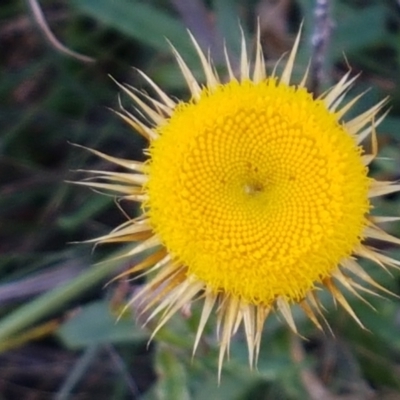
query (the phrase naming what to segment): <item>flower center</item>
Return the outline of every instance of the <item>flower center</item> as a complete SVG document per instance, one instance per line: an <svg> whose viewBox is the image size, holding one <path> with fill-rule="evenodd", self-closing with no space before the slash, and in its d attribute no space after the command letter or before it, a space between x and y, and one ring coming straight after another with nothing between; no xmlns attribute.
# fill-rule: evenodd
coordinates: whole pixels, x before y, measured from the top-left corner
<svg viewBox="0 0 400 400"><path fill-rule="evenodd" d="M261 182L250 182L249 180L249 182L245 184L243 188L245 193L250 196L253 196L259 193L263 192L264 188L264 184Z"/></svg>
<svg viewBox="0 0 400 400"><path fill-rule="evenodd" d="M331 274L343 258L349 256L353 248L360 242L365 223L365 214L369 211L367 173L354 140L321 101L315 100L303 89L298 89L278 83L272 78L258 84L232 82L218 87L212 92L204 91L198 102L179 105L170 119L159 130L160 137L152 143L150 150L148 193L149 199L146 205L152 227L172 255L188 267L188 274L195 276L217 292L223 291L255 303L269 304L280 295L291 301L298 301L319 281Z"/></svg>

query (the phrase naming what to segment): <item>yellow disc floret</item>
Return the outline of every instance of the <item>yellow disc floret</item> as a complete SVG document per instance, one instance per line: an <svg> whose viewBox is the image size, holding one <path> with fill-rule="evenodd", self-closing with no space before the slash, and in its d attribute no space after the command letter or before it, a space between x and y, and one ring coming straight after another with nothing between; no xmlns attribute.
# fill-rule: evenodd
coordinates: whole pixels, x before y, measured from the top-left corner
<svg viewBox="0 0 400 400"><path fill-rule="evenodd" d="M315 99L304 89L285 85L271 78L258 83L233 81L225 85L220 85L212 91L204 89L198 101L179 104L169 120L158 128L159 137L151 144L147 186L148 198L146 205L153 228L174 258L188 267L188 273L203 281L217 293L222 291L254 304L270 304L280 295L289 302L300 301L316 282L330 276L343 258L348 257L361 240L360 236L366 224L365 216L369 209L368 193L369 180L354 138L350 135L321 101Z"/></svg>
<svg viewBox="0 0 400 400"><path fill-rule="evenodd" d="M370 260L382 267L399 268L400 262L369 245L368 238L399 246L400 239L386 232L379 224L397 220L396 216L370 215L370 202L376 197L400 191L399 182L380 181L368 176L368 166L377 155L376 128L386 116L380 114L386 99L350 119L345 116L362 96L346 101L346 93L355 80L349 72L316 100L307 90L308 71L297 86L291 82L301 36L299 32L280 74L267 76L259 29L253 59L249 59L243 35L239 65L233 69L226 51L226 75L222 79L193 36L191 40L198 55L205 79L203 84L199 83L180 54L173 48L182 76L190 90L191 100L184 102L171 98L145 74L141 74L154 92L152 96L123 85L119 86L133 101L139 112L132 114L124 109L117 113L150 143L145 162L119 158L91 150L96 155L123 168L113 171L88 171L96 177L78 184L119 194L122 199L141 203L143 213L135 219L129 219L111 232L93 240L97 243L127 243L127 249L122 255L141 259L116 277L147 275L147 280L128 305L149 315L145 322L158 318L153 336L179 311L198 299L202 304L193 352L198 347L210 315L215 314L219 344L218 369L219 378L233 335L243 325L250 366L254 366L259 355L265 320L277 311L293 332L298 333L290 304L297 304L318 329L323 329L321 303L315 288L325 288L359 325L364 326L343 294L342 288L357 296L362 292L389 291L373 280L359 263L358 259ZM364 153L362 143L371 138L370 153Z"/></svg>

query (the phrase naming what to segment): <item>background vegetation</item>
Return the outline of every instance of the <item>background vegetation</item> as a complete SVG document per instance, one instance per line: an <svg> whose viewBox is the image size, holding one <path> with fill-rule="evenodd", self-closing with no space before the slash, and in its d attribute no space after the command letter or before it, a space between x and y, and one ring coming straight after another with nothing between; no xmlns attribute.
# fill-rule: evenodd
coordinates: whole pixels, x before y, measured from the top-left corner
<svg viewBox="0 0 400 400"><path fill-rule="evenodd" d="M143 142L108 109L118 107L118 89L108 75L140 88L147 88L132 66L143 70L171 95L187 98L187 93L165 39L170 39L198 74L198 65L184 28L189 27L205 49L209 47L218 67L221 63L223 37L234 60L239 48L239 19L251 45L258 16L261 26L264 50L270 66L290 45L302 19L305 24L302 49L298 62L298 73L302 72L312 51L310 44L315 25L314 0L69 0L41 0L40 5L50 30L49 34L32 1L2 0L0 7L0 182L0 400L27 399L144 399L244 399L400 399L400 301L368 296L375 312L359 300L348 296L367 329L363 330L346 314L327 301L328 318L335 336L319 334L299 312L296 316L299 329L309 340L304 341L292 336L278 318L271 318L266 326L258 371L248 371L245 344L239 334L233 344L231 360L224 368L220 388L216 382L217 346L213 329L209 329L196 358L192 360L191 350L199 310L194 308L191 315L178 315L147 348L148 331L141 328L133 313L127 313L115 324L119 309L141 282L121 282L103 286L117 271L121 271L136 260L106 261L122 250L116 246L97 248L93 253L90 245L70 243L100 236L125 220L124 212L132 217L138 212L132 205L122 203L116 208L115 199L64 182L82 178L77 169L111 169L72 142L126 158L142 158ZM387 180L400 180L400 5L393 0L337 0L332 2L330 17L332 32L324 58L324 75L319 90L337 80L351 67L354 74L362 73L350 97L372 87L359 103L356 112L389 95L391 112L379 131L380 156L371 167L376 178ZM384 286L400 295L400 273L387 274L364 262L365 267ZM382 215L400 215L399 196L391 195L380 200L377 205ZM400 251L388 247L381 250L400 258ZM400 225L392 225L392 233L400 235ZM61 43L78 54L67 54ZM52 31L59 42L51 43Z"/></svg>

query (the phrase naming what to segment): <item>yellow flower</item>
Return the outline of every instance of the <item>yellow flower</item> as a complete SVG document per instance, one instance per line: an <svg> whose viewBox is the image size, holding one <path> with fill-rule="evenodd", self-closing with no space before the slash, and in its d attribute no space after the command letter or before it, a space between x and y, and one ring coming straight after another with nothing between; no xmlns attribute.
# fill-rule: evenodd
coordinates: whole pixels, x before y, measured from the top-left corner
<svg viewBox="0 0 400 400"><path fill-rule="evenodd" d="M299 34L281 74L267 75L259 39L253 63L249 61L245 43L243 39L239 78L234 75L227 56L226 60L229 82L222 83L215 69L192 37L206 78L205 87L198 83L178 52L173 50L183 76L191 92L191 99L185 103L168 97L149 77L142 74L156 94L152 97L128 87L121 86L140 110L142 118L123 111L120 116L149 141L146 163L115 158L92 150L96 155L125 168L128 172L104 172L97 176L98 181L81 183L119 193L126 199L142 203L143 215L128 221L107 235L97 238L97 242L132 242L132 248L125 253L127 257L144 253L143 261L131 268L126 274L149 273L147 282L137 298L147 309L154 309L149 318L160 317L154 334L180 309L195 299L203 303L194 349L198 344L210 314L214 311L217 316L220 346L219 367L220 371L232 337L238 328L243 325L248 346L250 366L257 361L264 322L271 312L279 312L292 330L297 332L290 307L298 303L313 323L321 329L321 305L315 293L317 288L325 287L356 321L361 324L336 283L358 296L360 291L372 292L360 283L366 283L376 289L387 291L370 278L357 261L359 257L371 260L381 267L396 266L400 263L366 244L364 240L371 238L399 244L400 240L380 229L377 225L396 218L371 216L371 198L400 190L400 185L377 181L368 175L368 166L376 154L375 129L385 115L376 118L385 101L379 103L355 118L345 121L343 117L361 96L346 103L343 98L355 79L347 73L338 83L315 100L305 87L307 72L298 85L290 82L300 38ZM366 154L360 144L371 136L372 154Z"/></svg>

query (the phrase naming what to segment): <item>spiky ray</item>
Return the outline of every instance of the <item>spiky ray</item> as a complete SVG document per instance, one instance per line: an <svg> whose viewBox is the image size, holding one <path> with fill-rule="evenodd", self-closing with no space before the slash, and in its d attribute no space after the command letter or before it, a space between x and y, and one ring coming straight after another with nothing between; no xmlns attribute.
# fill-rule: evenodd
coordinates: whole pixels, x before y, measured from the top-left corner
<svg viewBox="0 0 400 400"><path fill-rule="evenodd" d="M158 321L152 336L180 309L195 299L201 299L203 306L193 350L197 348L205 326L212 312L216 312L218 334L220 345L218 368L220 374L224 359L229 352L231 338L242 324L248 347L250 367L255 364L258 358L264 322L270 313L278 311L293 331L298 332L291 311L292 302L279 295L273 304L251 304L227 293L212 291L206 283L187 273L189 269L170 255L152 229L146 209L141 217L126 222L108 234L92 241L98 243L127 242L133 245L124 256L129 257L150 251L150 255L127 271L119 275L115 279L128 275L150 275L151 277L132 302L143 305L143 313L151 311L147 321L157 317ZM387 293L391 293L373 280L356 261L358 257L370 260L383 268L400 266L400 262L382 254L376 249L365 244L366 239L371 238L399 245L400 240L379 228L379 224L400 219L396 217L369 217L363 233L364 241L353 251L353 256L343 260L331 274L321 282L339 304L362 326L360 321L338 287L338 282L359 298L362 292L375 294L374 289ZM139 71L142 76L153 89L157 97L151 97L128 86L118 85L135 103L139 112L148 120L148 124L124 109L117 114L151 143L158 138L156 127L166 123L178 103L162 91L149 77ZM77 183L117 194L124 199L144 203L147 198L146 188L147 176L145 163L117 158L89 149L95 155L126 169L126 173L90 171L97 179ZM383 100L360 115L346 122L341 122L358 145L370 137L372 154L363 154L364 165L368 166L377 154L376 128L386 115L377 116L385 103ZM267 78L259 36L252 69L243 37L239 78L235 76L227 54L226 63L229 80L260 82ZM330 112L335 113L338 121L351 109L361 96L345 104L344 96L357 78L351 78L349 71L338 83L320 97ZM314 291L310 290L306 297L297 302L318 329L322 329L321 323L324 319L320 303ZM203 89L173 45L172 49L191 94L193 102L198 102ZM212 91L222 83L214 68L202 51L195 39L191 36L205 74L207 90ZM399 191L400 185L394 182L380 182L370 178L369 199ZM299 33L280 76L273 74L279 82L289 85L300 40ZM307 71L297 87L306 87ZM365 282L366 287L358 282Z"/></svg>

